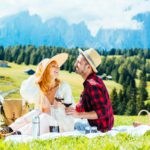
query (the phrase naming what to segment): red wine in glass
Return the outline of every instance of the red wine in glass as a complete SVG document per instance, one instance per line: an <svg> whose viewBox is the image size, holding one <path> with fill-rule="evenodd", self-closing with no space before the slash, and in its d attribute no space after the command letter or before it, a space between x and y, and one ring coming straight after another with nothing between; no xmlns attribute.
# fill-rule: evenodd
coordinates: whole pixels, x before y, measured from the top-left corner
<svg viewBox="0 0 150 150"><path fill-rule="evenodd" d="M64 100L64 98L56 97L55 98L57 102L63 102Z"/></svg>
<svg viewBox="0 0 150 150"><path fill-rule="evenodd" d="M72 105L71 101L70 103L64 103L66 102L62 103L67 107L71 106Z"/></svg>

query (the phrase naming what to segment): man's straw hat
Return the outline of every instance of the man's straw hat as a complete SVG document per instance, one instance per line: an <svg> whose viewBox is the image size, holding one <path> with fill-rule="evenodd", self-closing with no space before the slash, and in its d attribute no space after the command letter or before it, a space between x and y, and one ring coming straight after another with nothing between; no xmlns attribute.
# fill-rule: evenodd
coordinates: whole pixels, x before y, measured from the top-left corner
<svg viewBox="0 0 150 150"><path fill-rule="evenodd" d="M56 61L59 67L60 67L64 64L68 57L68 54L66 53L61 53L56 55L51 58L46 58L44 59L38 64L35 75L36 76L36 80L38 83L41 79L43 74L47 67L52 61Z"/></svg>
<svg viewBox="0 0 150 150"><path fill-rule="evenodd" d="M96 68L101 64L101 58L98 52L92 48L91 48L89 49L88 49L84 51L81 49L79 49L80 54L82 54L86 59L91 66L94 72L97 73L98 72Z"/></svg>

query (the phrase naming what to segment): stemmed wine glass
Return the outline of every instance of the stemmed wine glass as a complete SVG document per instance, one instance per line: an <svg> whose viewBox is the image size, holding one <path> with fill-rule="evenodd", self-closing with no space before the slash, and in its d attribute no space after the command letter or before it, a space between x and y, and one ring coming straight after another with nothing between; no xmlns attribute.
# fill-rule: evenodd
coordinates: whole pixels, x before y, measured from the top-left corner
<svg viewBox="0 0 150 150"><path fill-rule="evenodd" d="M63 103L64 99L62 93L58 90L57 89L55 96L56 101L59 102Z"/></svg>
<svg viewBox="0 0 150 150"><path fill-rule="evenodd" d="M63 104L67 107L71 106L72 104L72 102L63 102Z"/></svg>
<svg viewBox="0 0 150 150"><path fill-rule="evenodd" d="M3 123L3 118L2 109L2 105L0 105L0 125L4 124Z"/></svg>
<svg viewBox="0 0 150 150"><path fill-rule="evenodd" d="M67 107L71 106L72 104L72 102L70 101L64 101L64 98L62 93L58 90L55 95L55 98L57 102L61 102L63 104Z"/></svg>

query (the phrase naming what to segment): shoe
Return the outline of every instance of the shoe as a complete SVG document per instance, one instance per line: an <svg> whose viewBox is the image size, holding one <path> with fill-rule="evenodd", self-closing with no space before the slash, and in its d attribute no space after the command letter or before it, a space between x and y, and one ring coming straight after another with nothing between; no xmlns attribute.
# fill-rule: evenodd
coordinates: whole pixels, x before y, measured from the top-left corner
<svg viewBox="0 0 150 150"><path fill-rule="evenodd" d="M14 133L13 131L11 135L21 135L21 132L19 131L15 131Z"/></svg>
<svg viewBox="0 0 150 150"><path fill-rule="evenodd" d="M9 134L13 133L13 130L9 127L5 127L1 130L0 131L0 138L4 138L5 137Z"/></svg>

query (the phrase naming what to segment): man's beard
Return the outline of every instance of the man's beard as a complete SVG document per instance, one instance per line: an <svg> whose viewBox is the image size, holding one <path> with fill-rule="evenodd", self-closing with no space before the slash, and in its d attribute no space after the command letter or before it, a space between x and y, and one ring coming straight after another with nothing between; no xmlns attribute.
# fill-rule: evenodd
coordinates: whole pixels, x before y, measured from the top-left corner
<svg viewBox="0 0 150 150"><path fill-rule="evenodd" d="M85 69L79 70L77 66L75 66L75 72L80 75L86 74L85 73Z"/></svg>

